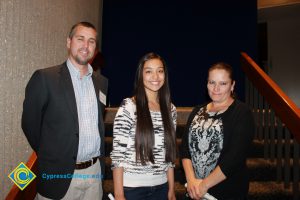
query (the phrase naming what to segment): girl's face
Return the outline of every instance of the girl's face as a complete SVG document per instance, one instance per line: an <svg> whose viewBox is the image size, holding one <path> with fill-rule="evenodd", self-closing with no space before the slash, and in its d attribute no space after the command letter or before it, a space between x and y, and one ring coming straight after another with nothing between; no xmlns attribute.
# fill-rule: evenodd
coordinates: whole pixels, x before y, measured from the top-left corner
<svg viewBox="0 0 300 200"><path fill-rule="evenodd" d="M231 99L231 92L232 92L234 88L235 82L230 79L229 74L226 70L220 69L215 69L211 71L210 70L209 74L207 86L208 90L208 93L212 101L216 103L222 103L226 102L230 97Z"/></svg>
<svg viewBox="0 0 300 200"><path fill-rule="evenodd" d="M150 59L144 63L143 72L143 81L147 96L148 95L152 93L157 93L159 89L163 86L165 79L165 73L163 64L160 59Z"/></svg>

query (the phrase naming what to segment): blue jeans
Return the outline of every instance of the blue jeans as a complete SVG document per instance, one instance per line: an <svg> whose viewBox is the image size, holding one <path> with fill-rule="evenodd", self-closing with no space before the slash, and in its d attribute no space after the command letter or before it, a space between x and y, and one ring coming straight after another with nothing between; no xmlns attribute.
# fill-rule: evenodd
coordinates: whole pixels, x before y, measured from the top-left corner
<svg viewBox="0 0 300 200"><path fill-rule="evenodd" d="M124 192L126 200L167 200L168 198L168 184L166 183L164 184L155 186L143 187L124 187Z"/></svg>

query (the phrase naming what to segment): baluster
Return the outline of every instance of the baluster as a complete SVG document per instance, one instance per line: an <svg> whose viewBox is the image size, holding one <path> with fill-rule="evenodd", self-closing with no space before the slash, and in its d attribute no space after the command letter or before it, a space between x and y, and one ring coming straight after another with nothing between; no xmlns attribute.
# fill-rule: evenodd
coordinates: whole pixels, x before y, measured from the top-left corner
<svg viewBox="0 0 300 200"><path fill-rule="evenodd" d="M252 83L250 83L249 86L249 103L250 107L254 108L254 102L253 104L254 98L254 91L255 89Z"/></svg>
<svg viewBox="0 0 300 200"><path fill-rule="evenodd" d="M263 135L263 108L264 110L263 105L263 98L260 94L258 97L259 99L258 114L258 136L259 140L262 140L264 138Z"/></svg>
<svg viewBox="0 0 300 200"><path fill-rule="evenodd" d="M275 117L274 110L272 109L270 109L270 121L269 119L270 123L270 159L273 163L274 162L275 156Z"/></svg>
<svg viewBox="0 0 300 200"><path fill-rule="evenodd" d="M265 103L264 112L264 125L263 123L264 127L264 158L266 159L270 158L269 145L270 147L269 142L269 105L266 101Z"/></svg>
<svg viewBox="0 0 300 200"><path fill-rule="evenodd" d="M248 78L246 76L245 81L245 103L248 105L250 105L250 82ZM252 106L251 108L253 108Z"/></svg>
<svg viewBox="0 0 300 200"><path fill-rule="evenodd" d="M284 143L285 141L285 150L284 155L285 153L284 164L284 186L285 188L289 188L290 184L290 172L291 174L290 167L290 147L291 149L290 142L290 135L289 131L285 126L284 130L285 138Z"/></svg>
<svg viewBox="0 0 300 200"><path fill-rule="evenodd" d="M283 161L282 163L283 155L283 145L282 141L283 137L283 133L284 129L283 128L282 123L279 118L276 118L276 122L277 128L276 127L277 133L277 162L276 166L277 176L277 182L281 182L282 180L282 171Z"/></svg>
<svg viewBox="0 0 300 200"><path fill-rule="evenodd" d="M257 104L255 102L256 95L257 91L253 85L254 84L250 83L251 91L251 98L250 96L251 107L253 111L253 114L255 122L255 126L256 130L258 129L259 123L258 115ZM259 131L255 131L255 138L258 138L258 132Z"/></svg>
<svg viewBox="0 0 300 200"><path fill-rule="evenodd" d="M295 200L299 200L299 169L300 171L299 162L299 143L295 140L297 139L293 139L293 149L294 147L293 156L293 199Z"/></svg>

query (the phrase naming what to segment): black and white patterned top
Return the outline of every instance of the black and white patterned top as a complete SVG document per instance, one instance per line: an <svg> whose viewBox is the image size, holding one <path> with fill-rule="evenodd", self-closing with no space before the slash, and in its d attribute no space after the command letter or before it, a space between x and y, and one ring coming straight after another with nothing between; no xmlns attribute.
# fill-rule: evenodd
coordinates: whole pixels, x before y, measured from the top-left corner
<svg viewBox="0 0 300 200"><path fill-rule="evenodd" d="M197 113L194 118L189 129L190 134L189 135L189 148L191 156L191 160L195 170L195 174L197 178L204 178L208 176L215 168L223 146L223 124L222 120L219 116L220 113L215 113L207 111L206 107L202 107Z"/></svg>
<svg viewBox="0 0 300 200"><path fill-rule="evenodd" d="M206 108L207 104L195 107L189 116L186 127L185 132L182 136L182 141L179 153L182 159L190 159L192 163L196 178L202 178L207 177L218 165L227 179L209 189L209 193L218 199L224 199L245 197L248 192L249 185L248 170L246 165L246 161L255 131L254 119L252 115L252 112L246 104L236 99L232 103L224 113L209 113Z"/></svg>
<svg viewBox="0 0 300 200"><path fill-rule="evenodd" d="M136 106L130 97L123 100L123 101L115 117L113 131L113 149L110 156L112 160L112 169L119 167L123 167L124 171L123 178L123 186L130 187L153 186L162 184L167 182L167 171L169 167L174 167L173 163L166 163L165 160L164 133L162 118L160 112L150 111L153 125L155 142L153 150L154 158L154 164L150 162L143 166L140 162L136 162L135 140L136 122ZM177 115L176 108L172 103L171 110L171 114L175 128L176 126Z"/></svg>

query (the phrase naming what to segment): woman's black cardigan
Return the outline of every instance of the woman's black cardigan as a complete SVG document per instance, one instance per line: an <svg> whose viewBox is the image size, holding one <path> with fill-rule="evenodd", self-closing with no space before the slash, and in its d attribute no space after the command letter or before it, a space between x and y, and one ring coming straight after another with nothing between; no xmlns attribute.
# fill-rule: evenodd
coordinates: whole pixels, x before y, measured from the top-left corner
<svg viewBox="0 0 300 200"><path fill-rule="evenodd" d="M223 147L217 165L219 166L226 177L226 179L207 191L218 199L223 199L238 196L246 196L248 192L249 184L248 172L246 162L249 150L251 146L255 131L255 126L252 112L245 103L238 100L235 100L225 112L221 114L224 128L224 136ZM193 119L200 108L207 105L207 104L200 106L196 106L191 113L186 124L185 132L182 137L182 142L180 150L181 159L191 159L188 144L189 128Z"/></svg>

